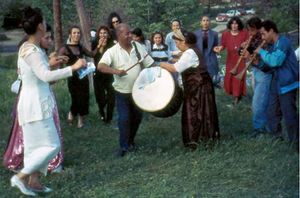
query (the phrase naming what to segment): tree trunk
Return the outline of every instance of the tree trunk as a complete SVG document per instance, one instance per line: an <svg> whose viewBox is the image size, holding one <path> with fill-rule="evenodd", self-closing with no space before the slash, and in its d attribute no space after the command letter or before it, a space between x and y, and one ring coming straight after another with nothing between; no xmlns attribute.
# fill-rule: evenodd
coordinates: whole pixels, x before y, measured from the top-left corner
<svg viewBox="0 0 300 198"><path fill-rule="evenodd" d="M54 35L55 51L57 51L61 48L63 44L62 31L61 14L61 4L60 0L53 0L53 8L54 26Z"/></svg>
<svg viewBox="0 0 300 198"><path fill-rule="evenodd" d="M75 2L78 15L79 15L80 22L82 35L83 39L83 44L86 48L90 50L91 49L90 36L90 24L88 18L84 9L83 2L82 0L76 0Z"/></svg>

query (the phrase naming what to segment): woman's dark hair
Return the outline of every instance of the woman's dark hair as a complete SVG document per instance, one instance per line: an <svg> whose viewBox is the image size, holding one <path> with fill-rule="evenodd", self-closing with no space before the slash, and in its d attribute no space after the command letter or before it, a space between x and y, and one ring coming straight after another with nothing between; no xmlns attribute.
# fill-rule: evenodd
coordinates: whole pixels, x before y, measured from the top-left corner
<svg viewBox="0 0 300 198"><path fill-rule="evenodd" d="M109 35L108 40L112 39L112 35L110 29L106 26L103 25L101 26L97 29L96 36L97 43L99 39L99 34L101 30L103 30L107 31L108 35Z"/></svg>
<svg viewBox="0 0 300 198"><path fill-rule="evenodd" d="M81 30L79 26L75 25L74 25L70 27L68 31L69 37L68 36L68 41L71 42L71 36L70 36L72 32L73 29L79 29L81 33ZM81 40L81 37L80 38Z"/></svg>
<svg viewBox="0 0 300 198"><path fill-rule="evenodd" d="M201 21L204 19L202 18L206 18L205 17L209 19L210 21L210 16L208 15L202 15L201 19L199 20Z"/></svg>
<svg viewBox="0 0 300 198"><path fill-rule="evenodd" d="M52 32L52 30L51 26L47 23L46 24L46 32Z"/></svg>
<svg viewBox="0 0 300 198"><path fill-rule="evenodd" d="M244 26L243 23L239 17L235 16L231 18L227 24L227 29L230 29L231 31L231 26L234 21L238 24L238 30L243 30Z"/></svg>
<svg viewBox="0 0 300 198"><path fill-rule="evenodd" d="M32 35L32 34L36 33L38 25L41 23L43 23L43 19L42 14L39 8L35 8L27 7L23 9L22 26L24 30L28 35Z"/></svg>
<svg viewBox="0 0 300 198"><path fill-rule="evenodd" d="M73 29L79 29L81 33L81 30L79 26L75 25L74 25L70 27L68 31L68 34L71 34Z"/></svg>
<svg viewBox="0 0 300 198"><path fill-rule="evenodd" d="M275 33L279 33L277 26L273 21L269 20L266 20L262 22L261 26L268 32L269 32L272 28Z"/></svg>
<svg viewBox="0 0 300 198"><path fill-rule="evenodd" d="M173 22L178 22L181 28L182 24L182 22L178 19L172 19L170 23L171 27L173 24Z"/></svg>
<svg viewBox="0 0 300 198"><path fill-rule="evenodd" d="M113 22L112 24L112 19L115 17L118 19L119 23L122 23L121 17L115 12L111 12L113 13L110 13L107 20L107 24L109 28L114 29Z"/></svg>
<svg viewBox="0 0 300 198"><path fill-rule="evenodd" d="M54 34L51 27L47 22L46 25L46 32L50 32L51 34L51 39L54 40Z"/></svg>
<svg viewBox="0 0 300 198"><path fill-rule="evenodd" d="M260 18L258 17L253 17L251 18L246 22L247 26L252 28L259 29L261 28L261 24L262 22Z"/></svg>
<svg viewBox="0 0 300 198"><path fill-rule="evenodd" d="M196 35L192 32L189 32L183 29L181 29L182 35L183 35L185 39L185 43L189 45L195 45L197 43L197 39ZM174 34L172 37L173 39L183 41L179 38L177 38Z"/></svg>
<svg viewBox="0 0 300 198"><path fill-rule="evenodd" d="M154 39L155 35L159 34L161 36L162 40L162 42L163 46L165 42L164 41L164 36L162 32L158 31L157 31L153 33L152 32L151 39L151 43L154 44Z"/></svg>
<svg viewBox="0 0 300 198"><path fill-rule="evenodd" d="M132 31L131 32L131 33L139 37L140 37L142 43L145 43L145 38L141 29L140 28L136 28Z"/></svg>

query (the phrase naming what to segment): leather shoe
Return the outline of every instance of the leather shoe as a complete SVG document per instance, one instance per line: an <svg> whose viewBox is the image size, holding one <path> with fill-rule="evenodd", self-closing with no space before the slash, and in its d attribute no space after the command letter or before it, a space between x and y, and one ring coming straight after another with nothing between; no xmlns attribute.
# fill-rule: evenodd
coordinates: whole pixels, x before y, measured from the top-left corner
<svg viewBox="0 0 300 198"><path fill-rule="evenodd" d="M255 129L251 135L250 137L252 138L256 138L261 134L263 133L261 130Z"/></svg>
<svg viewBox="0 0 300 198"><path fill-rule="evenodd" d="M127 151L128 150L119 149L117 152L117 157L124 157L126 155Z"/></svg>
<svg viewBox="0 0 300 198"><path fill-rule="evenodd" d="M189 144L188 142L186 146L193 151L197 149L198 144L195 142L189 142Z"/></svg>
<svg viewBox="0 0 300 198"><path fill-rule="evenodd" d="M137 151L137 148L135 144L134 143L129 145L128 150L129 152L133 152Z"/></svg>
<svg viewBox="0 0 300 198"><path fill-rule="evenodd" d="M30 196L34 196L38 195L26 187L22 181L15 175L11 178L11 181L10 179L11 185L12 187L16 187L24 194Z"/></svg>

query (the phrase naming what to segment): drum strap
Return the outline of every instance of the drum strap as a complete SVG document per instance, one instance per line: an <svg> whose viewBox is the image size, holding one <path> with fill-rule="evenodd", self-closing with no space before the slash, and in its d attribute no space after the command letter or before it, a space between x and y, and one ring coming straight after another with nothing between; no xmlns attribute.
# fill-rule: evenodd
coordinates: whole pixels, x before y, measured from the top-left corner
<svg viewBox="0 0 300 198"><path fill-rule="evenodd" d="M136 55L138 59L139 62L141 59L141 55L138 50L135 42L132 42L133 46L135 50ZM142 70L144 67L142 61L140 64Z"/></svg>

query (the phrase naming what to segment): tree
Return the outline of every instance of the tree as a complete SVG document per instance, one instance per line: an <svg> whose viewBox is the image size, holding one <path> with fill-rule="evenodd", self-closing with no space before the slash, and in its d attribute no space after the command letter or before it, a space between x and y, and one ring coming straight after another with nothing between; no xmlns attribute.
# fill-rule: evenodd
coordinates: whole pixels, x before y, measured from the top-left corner
<svg viewBox="0 0 300 198"><path fill-rule="evenodd" d="M81 28L82 35L83 39L84 46L88 48L89 49L91 48L90 39L90 24L87 16L84 9L83 1L81 0L77 0L75 1L76 7L76 9L80 20Z"/></svg>
<svg viewBox="0 0 300 198"><path fill-rule="evenodd" d="M187 0L183 1L173 0L128 0L128 7L126 13L129 17L129 21L133 27L138 27L142 29L148 34L158 30L165 32L170 31L170 21L176 18L182 21L185 28L192 31L193 25L199 21L199 17L203 14L203 9L200 5L199 0Z"/></svg>
<svg viewBox="0 0 300 198"><path fill-rule="evenodd" d="M53 11L54 29L54 36L55 46L55 50L57 50L61 47L63 43L62 32L61 14L61 4L60 0L53 0Z"/></svg>
<svg viewBox="0 0 300 198"><path fill-rule="evenodd" d="M287 32L299 28L299 0L264 0L263 4L266 5L263 9L259 9L260 7L258 6L258 16L265 19L270 19L274 21L277 25L280 32ZM268 12L265 11L265 7L268 8Z"/></svg>

